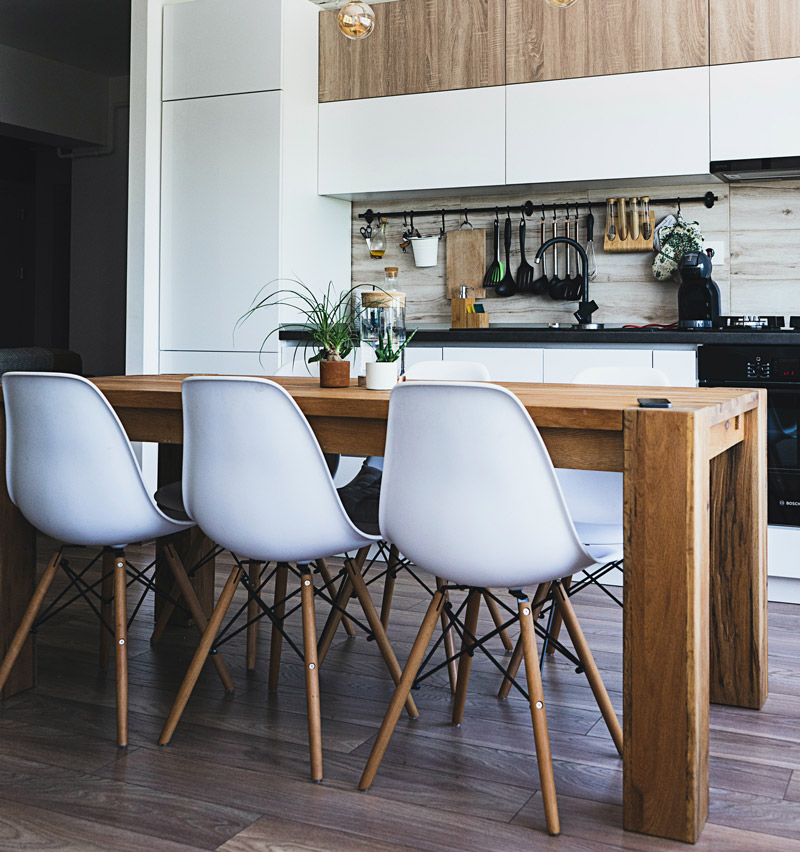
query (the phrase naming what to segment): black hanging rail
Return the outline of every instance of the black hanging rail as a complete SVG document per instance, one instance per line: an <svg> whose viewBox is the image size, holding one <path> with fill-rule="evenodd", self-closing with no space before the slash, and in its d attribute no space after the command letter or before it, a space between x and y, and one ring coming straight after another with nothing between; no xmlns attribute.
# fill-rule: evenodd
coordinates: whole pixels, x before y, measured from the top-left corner
<svg viewBox="0 0 800 852"><path fill-rule="evenodd" d="M481 207L460 208L379 212L369 209L357 216L366 221L368 225L379 218L403 218L412 220L419 217L443 217L449 215L463 215L487 213L520 212L530 219L537 210L543 209L547 211L562 209L573 209L577 206L590 209L606 204L602 201L581 202L577 201L535 204L529 200L522 205L507 205L503 204ZM650 198L650 205L666 205L677 204L680 209L680 204L703 203L709 209L713 207L719 197L710 191L701 196L695 196L667 198Z"/></svg>

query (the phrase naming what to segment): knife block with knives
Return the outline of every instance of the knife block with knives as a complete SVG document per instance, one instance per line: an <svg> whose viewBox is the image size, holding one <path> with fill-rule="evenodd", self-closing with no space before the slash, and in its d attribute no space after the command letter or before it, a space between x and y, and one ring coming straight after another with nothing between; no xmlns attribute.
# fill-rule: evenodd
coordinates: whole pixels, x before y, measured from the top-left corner
<svg viewBox="0 0 800 852"><path fill-rule="evenodd" d="M489 323L488 313L483 312L483 306L475 304L477 298L483 298L486 294L483 284L486 262L486 231L482 229L448 231L446 249L446 295L451 301L451 328L487 328ZM465 296L468 291L472 294L469 298Z"/></svg>
<svg viewBox="0 0 800 852"><path fill-rule="evenodd" d="M627 206L628 198L607 199L607 210L611 210L611 216L607 218L603 248L605 252L648 252L653 250L653 237L655 225L655 213L649 209L649 203L645 209L640 209L637 198L630 198L631 205L629 210ZM642 202L649 202L649 197L642 197Z"/></svg>

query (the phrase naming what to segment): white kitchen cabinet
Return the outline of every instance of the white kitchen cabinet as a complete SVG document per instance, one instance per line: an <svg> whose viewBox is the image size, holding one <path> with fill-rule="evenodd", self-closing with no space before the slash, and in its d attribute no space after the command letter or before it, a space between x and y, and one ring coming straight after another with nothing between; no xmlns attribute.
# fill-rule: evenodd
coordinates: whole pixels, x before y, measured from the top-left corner
<svg viewBox="0 0 800 852"><path fill-rule="evenodd" d="M277 309L265 309L245 323L233 339L234 326L261 287L278 278L280 194L280 92L270 92L166 102L163 106L162 145L160 334L162 350L259 350L264 338L277 324ZM273 336L267 348L278 349L277 336Z"/></svg>
<svg viewBox="0 0 800 852"><path fill-rule="evenodd" d="M505 87L493 87L323 103L319 105L319 193L325 195L343 195L403 190L414 190L501 185L505 182Z"/></svg>
<svg viewBox="0 0 800 852"><path fill-rule="evenodd" d="M604 346L562 349L558 348L544 349L543 372L543 381L547 383L571 383L579 372L588 367L625 367L648 368L653 366L653 352L648 349L615 349Z"/></svg>
<svg viewBox="0 0 800 852"><path fill-rule="evenodd" d="M164 7L163 36L162 99L169 100L259 91L275 90L281 87L281 0L195 0L187 3L168 4Z"/></svg>
<svg viewBox="0 0 800 852"><path fill-rule="evenodd" d="M519 84L507 87L506 142L506 183L515 184L709 174L709 70L707 66Z"/></svg>
<svg viewBox="0 0 800 852"><path fill-rule="evenodd" d="M663 371L667 376L671 386L682 387L697 387L697 350L693 348L689 350L655 349L652 354L653 361L652 366Z"/></svg>
<svg viewBox="0 0 800 852"><path fill-rule="evenodd" d="M195 373L229 375L273 375L278 366L279 355L275 352L263 352L260 357L258 352L213 352L191 351L161 351L159 370L160 374L190 374Z"/></svg>
<svg viewBox="0 0 800 852"><path fill-rule="evenodd" d="M800 58L783 59L714 66L710 70L711 112L711 160L721 160L793 156L800 154L800 112L797 108L797 94L800 89Z"/></svg>
<svg viewBox="0 0 800 852"><path fill-rule="evenodd" d="M415 347L412 345L405 349L405 365L406 369L410 366L426 361L439 361L443 360L443 349L440 347Z"/></svg>
<svg viewBox="0 0 800 852"><path fill-rule="evenodd" d="M444 361L474 361L484 363L490 371L491 380L499 382L543 382L543 350L527 347L445 347L443 351Z"/></svg>

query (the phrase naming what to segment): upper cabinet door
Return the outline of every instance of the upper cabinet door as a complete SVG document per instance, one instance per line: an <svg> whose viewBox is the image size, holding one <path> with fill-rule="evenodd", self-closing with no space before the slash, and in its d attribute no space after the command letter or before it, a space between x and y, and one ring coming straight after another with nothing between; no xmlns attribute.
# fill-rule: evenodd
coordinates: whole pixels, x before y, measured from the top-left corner
<svg viewBox="0 0 800 852"><path fill-rule="evenodd" d="M709 166L709 70L708 66L631 74L529 83L507 87L506 183L525 184L707 174ZM684 131L675 134L676 120Z"/></svg>
<svg viewBox="0 0 800 852"><path fill-rule="evenodd" d="M193 2L172 4L164 6L162 100L171 100L259 91L278 90L281 86L281 0L193 0Z"/></svg>
<svg viewBox="0 0 800 852"><path fill-rule="evenodd" d="M336 11L320 13L319 102L325 102L502 85L505 81L505 0L403 0L375 5L376 25L374 32L362 41L349 40L339 32Z"/></svg>
<svg viewBox="0 0 800 852"><path fill-rule="evenodd" d="M507 0L507 83L521 83L708 65L708 0L582 0L569 8L556 8L541 0ZM788 4L798 0L781 0ZM769 4L776 0L760 0Z"/></svg>
<svg viewBox="0 0 800 852"><path fill-rule="evenodd" d="M711 44L711 64L723 64L795 57L800 57L800 2L796 0L710 0Z"/></svg>
<svg viewBox="0 0 800 852"><path fill-rule="evenodd" d="M349 101L319 105L319 194L332 195L503 185L505 178L505 89L500 86L475 89ZM370 128L377 134L372 141Z"/></svg>

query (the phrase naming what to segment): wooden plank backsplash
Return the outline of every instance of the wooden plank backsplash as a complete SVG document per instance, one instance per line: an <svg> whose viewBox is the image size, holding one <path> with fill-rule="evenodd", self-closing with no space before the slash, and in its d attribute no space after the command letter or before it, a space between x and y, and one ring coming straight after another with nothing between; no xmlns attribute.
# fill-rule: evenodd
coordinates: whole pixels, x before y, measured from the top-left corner
<svg viewBox="0 0 800 852"><path fill-rule="evenodd" d="M598 270L596 281L591 283L590 294L599 306L595 321L610 323L672 322L677 319L677 283L655 281L651 269L654 253L609 254L602 251L607 190L584 192L550 193L546 195L501 191L496 194L353 203L352 244L353 248L352 285L383 285L383 266L399 266L399 288L407 293L408 324L423 322L450 322L450 303L445 294L445 243L440 241L437 267L416 268L411 248L404 254L399 247L403 227L401 218L388 220L388 249L381 260L371 259L358 229L365 224L357 215L368 207L385 212L410 209L430 211L498 204L501 222L501 239L506 206L519 206L529 199L536 205L557 201L576 201L581 208L579 241L585 245L586 204L591 199L595 218L595 246ZM714 279L720 287L723 313L762 313L800 315L800 181L768 181L736 185L710 183L694 186L638 186L616 191L629 196L673 197L702 195L710 189L720 197L712 210L699 202L682 206L686 219L699 221L706 241L723 240L726 248L725 264L715 264ZM571 322L576 303L555 302L547 296L518 295L503 299L490 292L484 300L492 322ZM538 208L527 227L526 255L531 264L540 243L540 214ZM441 214L434 212L427 215L416 213L415 224L422 234L439 233ZM475 228L487 228L487 264L492 259L492 214L469 216ZM511 263L515 278L519 260L518 229L520 213L511 213L514 225ZM657 223L675 208L653 205ZM462 219L450 215L445 222L448 230L458 228ZM552 235L552 208L548 216L548 237ZM563 236L563 212L559 211L560 232ZM564 249L560 247L562 275L564 268Z"/></svg>

